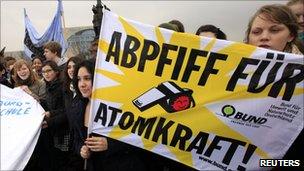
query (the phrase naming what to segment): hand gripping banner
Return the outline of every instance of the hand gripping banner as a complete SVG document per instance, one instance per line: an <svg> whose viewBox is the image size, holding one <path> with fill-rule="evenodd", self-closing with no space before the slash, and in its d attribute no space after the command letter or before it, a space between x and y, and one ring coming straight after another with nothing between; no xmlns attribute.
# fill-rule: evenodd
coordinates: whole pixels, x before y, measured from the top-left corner
<svg viewBox="0 0 304 171"><path fill-rule="evenodd" d="M259 159L281 159L303 128L303 83L304 75L303 56L274 51L236 42L200 37L195 35L175 32L130 20L105 10L99 42L99 47L94 78L92 112L89 131L110 137L164 156L200 170L259 170Z"/></svg>

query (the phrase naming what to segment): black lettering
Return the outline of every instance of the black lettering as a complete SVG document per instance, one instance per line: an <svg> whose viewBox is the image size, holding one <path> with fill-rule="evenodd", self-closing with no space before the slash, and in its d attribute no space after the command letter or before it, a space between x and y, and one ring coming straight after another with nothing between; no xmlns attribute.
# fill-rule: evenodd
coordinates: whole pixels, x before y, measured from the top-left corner
<svg viewBox="0 0 304 171"><path fill-rule="evenodd" d="M196 153L198 154L202 154L208 139L209 135L208 133L200 132L199 133L191 143L188 147L186 151L192 151L193 149L197 149ZM197 145L198 141L199 143L197 147Z"/></svg>
<svg viewBox="0 0 304 171"><path fill-rule="evenodd" d="M152 141L157 142L160 136L162 136L162 144L167 145L168 139L168 129L176 122L170 121L166 124L165 123L166 119L161 117L155 129L155 131L153 136Z"/></svg>
<svg viewBox="0 0 304 171"><path fill-rule="evenodd" d="M223 136L223 140L231 142L231 144L222 161L222 163L227 164L225 165L229 165L233 156L234 155L236 150L238 147L239 146L245 146L246 144L245 142L229 138L224 138Z"/></svg>
<svg viewBox="0 0 304 171"><path fill-rule="evenodd" d="M210 157L212 153L214 150L215 149L221 150L220 149L223 147L219 146L218 145L219 142L222 138L223 137L215 136L213 140L207 149L204 154L205 156Z"/></svg>
<svg viewBox="0 0 304 171"><path fill-rule="evenodd" d="M168 44L164 43L162 47L162 49L159 59L157 66L157 67L155 75L160 76L162 76L163 71L164 67L165 64L170 65L172 62L172 60L168 58L167 59L169 50L177 51L176 50L178 49L178 46Z"/></svg>
<svg viewBox="0 0 304 171"><path fill-rule="evenodd" d="M152 60L156 59L157 55L158 56L160 49L159 45L156 42L149 40L144 39L144 44L141 54L138 67L138 71L139 71L143 72L145 67L145 64L147 60ZM150 50L150 47L154 48L153 49L151 54L148 54Z"/></svg>
<svg viewBox="0 0 304 171"><path fill-rule="evenodd" d="M124 112L121 117L118 124L121 129L125 130L132 126L132 125L134 121L134 114L130 112L126 111L128 112ZM128 118L129 118L128 121L127 118ZM126 123L126 119L127 121Z"/></svg>
<svg viewBox="0 0 304 171"><path fill-rule="evenodd" d="M177 59L175 64L171 78L171 79L175 80L179 80L178 79L180 72L185 56L187 49L186 47L180 47L178 53Z"/></svg>
<svg viewBox="0 0 304 171"><path fill-rule="evenodd" d="M263 124L268 120L265 118L260 118L258 122L256 123Z"/></svg>
<svg viewBox="0 0 304 171"><path fill-rule="evenodd" d="M104 126L106 125L107 117L107 105L106 105L102 103L100 103L100 104L95 117L94 120L94 122L98 122L99 118L101 120L101 124Z"/></svg>
<svg viewBox="0 0 304 171"><path fill-rule="evenodd" d="M231 77L231 78L228 83L226 89L228 91L233 91L235 87L238 80L238 79L243 78L241 79L246 79L248 75L249 74L243 73L243 72L247 66L248 65L256 65L260 62L259 61L258 59L242 58L242 59L236 69Z"/></svg>
<svg viewBox="0 0 304 171"><path fill-rule="evenodd" d="M297 83L303 81L304 77L304 65L298 64L288 63L283 72L282 78L278 81L274 83L269 92L268 96L276 98L281 90L284 84L286 84L285 91L283 95L283 100L290 101L291 98L295 89ZM295 70L299 70L300 71L297 75L293 76Z"/></svg>
<svg viewBox="0 0 304 171"><path fill-rule="evenodd" d="M264 85L258 86L259 84L260 79L267 66L268 66L270 62L268 61L262 61L260 65L259 65L257 69L254 73L250 81L248 88L248 92L257 93L258 93L264 90L267 86L275 81L275 78L279 69L282 65L283 64L282 62L278 62L272 67L267 76L267 77L266 81Z"/></svg>
<svg viewBox="0 0 304 171"><path fill-rule="evenodd" d="M213 140L208 148L205 152L204 155L208 157L210 157L214 150L216 149L221 150L222 147L217 145L220 141L224 141L232 143L231 144L224 157L222 161L224 164L229 165L233 156L234 155L236 150L238 147L239 146L245 146L246 144L245 142L237 140L230 138L223 137L219 136L215 136Z"/></svg>
<svg viewBox="0 0 304 171"><path fill-rule="evenodd" d="M125 41L123 53L122 57L121 66L123 66L127 68L131 68L134 67L137 61L137 57L135 53L136 49L137 51L140 46L140 43L138 39L137 38L133 36L127 35L126 41Z"/></svg>
<svg viewBox="0 0 304 171"><path fill-rule="evenodd" d="M145 136L143 136L147 139L149 139L151 132L152 129L154 124L155 124L157 118L156 117L147 119L144 118L139 116L135 123L134 122L134 126L132 128L131 132L134 133L135 133L137 128L138 128L138 133L137 133L140 137L145 130Z"/></svg>
<svg viewBox="0 0 304 171"><path fill-rule="evenodd" d="M219 70L213 68L216 61L217 60L221 60L226 61L226 60L228 56L229 55L223 54L222 54L211 52L208 58L208 60L205 68L200 78L198 85L204 86L206 83L210 74L214 74L215 75L217 74Z"/></svg>
<svg viewBox="0 0 304 171"><path fill-rule="evenodd" d="M239 119L241 119L243 115L243 113L239 112L237 112L234 117L234 118Z"/></svg>
<svg viewBox="0 0 304 171"><path fill-rule="evenodd" d="M108 62L110 61L111 57L114 57L114 64L119 65L120 48L120 43L122 34L119 32L117 32L115 31L112 36L108 51L107 53L106 60ZM114 49L115 47L115 51Z"/></svg>
<svg viewBox="0 0 304 171"><path fill-rule="evenodd" d="M195 65L195 60L196 62L197 57L206 57L208 53L207 51L204 51L196 49L192 49L190 53L189 58L187 62L186 68L182 78L183 83L184 82L188 82L190 76L193 70L194 71L199 71L200 67L199 65Z"/></svg>
<svg viewBox="0 0 304 171"><path fill-rule="evenodd" d="M109 126L113 126L114 123L117 117L118 112L119 113L122 113L122 110L109 106L109 110L113 111L112 112L110 121L108 125Z"/></svg>
<svg viewBox="0 0 304 171"><path fill-rule="evenodd" d="M190 139L192 136L192 131L189 127L179 124L178 124L174 134L171 142L170 145L171 146L175 147L179 141L179 149L181 150L185 150L186 141ZM183 134L185 135L182 135Z"/></svg>

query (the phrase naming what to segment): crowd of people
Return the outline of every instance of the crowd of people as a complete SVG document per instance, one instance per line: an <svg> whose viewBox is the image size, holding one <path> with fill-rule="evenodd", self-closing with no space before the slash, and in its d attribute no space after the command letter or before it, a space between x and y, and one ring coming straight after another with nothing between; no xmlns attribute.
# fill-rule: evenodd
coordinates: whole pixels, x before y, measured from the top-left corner
<svg viewBox="0 0 304 171"><path fill-rule="evenodd" d="M98 41L94 40L90 50L93 57L87 61L80 55L70 57L65 64L61 57L61 47L59 43L51 41L44 45L44 57L34 56L31 62L21 59L17 60L11 57L5 57L0 64L1 76L0 83L12 88L19 87L38 101L45 110L43 122L41 126L42 130L35 149L32 156L25 169L26 170L84 170L84 164L87 170L104 170L115 171L130 170L134 171L153 170L173 171L180 170L195 170L178 162L164 158L158 155L113 139L95 134L87 135L88 121L90 110L91 97L93 86L94 69L97 51L97 47ZM261 6L249 21L244 42L248 44L268 49L303 55L304 51L304 8L304 0L291 0L285 5L278 4ZM204 36L227 40L226 34L219 28L213 25L208 24L200 26L195 34L199 36ZM303 129L298 137L284 157L286 159L303 159ZM185 32L183 24L177 20L173 20L169 22L160 24L159 27L170 29L179 32Z"/></svg>

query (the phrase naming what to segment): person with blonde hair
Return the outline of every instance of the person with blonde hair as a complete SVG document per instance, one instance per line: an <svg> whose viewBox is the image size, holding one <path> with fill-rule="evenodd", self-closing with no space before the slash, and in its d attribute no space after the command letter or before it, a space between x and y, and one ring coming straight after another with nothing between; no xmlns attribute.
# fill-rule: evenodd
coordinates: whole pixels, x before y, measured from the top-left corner
<svg viewBox="0 0 304 171"><path fill-rule="evenodd" d="M31 69L31 65L26 61L22 59L20 59L16 61L13 67L13 77L15 84L14 86L16 87L20 87L22 89L27 93L33 97L38 101L40 102L42 100L46 98L46 85L44 81L39 79L35 72Z"/></svg>

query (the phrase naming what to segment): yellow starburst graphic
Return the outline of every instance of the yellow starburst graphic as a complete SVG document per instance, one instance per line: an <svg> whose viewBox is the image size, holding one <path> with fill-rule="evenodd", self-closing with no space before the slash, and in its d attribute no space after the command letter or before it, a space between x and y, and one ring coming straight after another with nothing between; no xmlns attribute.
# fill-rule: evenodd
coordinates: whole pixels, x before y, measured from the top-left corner
<svg viewBox="0 0 304 171"><path fill-rule="evenodd" d="M193 135L197 135L201 131L225 137L233 137L238 140L253 144L249 139L237 131L231 128L224 123L211 111L206 108L205 105L214 101L239 100L250 98L266 98L271 87L271 84L260 93L253 94L247 91L248 85L237 84L233 92L229 91L225 91L228 83L231 77L230 73L234 71L237 65L241 61L243 57L250 57L252 53L256 50L256 47L239 43L231 43L225 47L213 51L218 40L214 39L209 39L203 49L201 47L202 39L208 39L189 34L172 32L169 38L163 34L164 30L156 27L153 32L160 50L164 44L172 45L167 52L167 64L163 66L162 72L157 73L157 66L159 62L161 54L160 52L153 60L146 60L144 66L143 71L139 71L140 59L144 47L144 43L148 38L143 35L137 28L121 17L119 21L125 31L126 34L138 38L140 45L134 53L136 57L136 64L130 68L121 66L121 61L124 49L120 46L119 53L119 59L116 65L123 75L100 68L96 68L96 73L104 76L118 83L117 85L98 88L93 92L93 99L98 99L122 104L120 108L123 111L132 111L135 117L151 118L156 117L158 121L160 117L165 118L167 122L172 120L176 123L170 129L175 130L178 124L186 125L191 127ZM131 102L136 98L148 90L166 81L171 81L176 82L180 87L193 90L193 97L196 103L195 107L183 111L172 113L166 112L160 105L156 105L146 111L141 111ZM211 52L222 54L229 54L225 60L217 60L214 64L214 68L218 69L218 73L209 75L207 82L203 85L199 85L199 82L211 56ZM167 145L167 148L176 159L192 167L193 163L192 153ZM193 64L200 69L191 72L189 77L185 76L188 60L192 53L191 49L199 49L208 52L205 56L196 57ZM131 128L123 131L115 125L108 136L119 139L132 134ZM151 137L147 138L142 134L141 139L145 149L151 150L161 143L161 137L157 142L151 141ZM107 54L111 44L104 39L99 41L99 49L101 53ZM270 158L266 152L259 148L254 153L262 158ZM303 88L296 88L294 94L303 94ZM172 139L174 135L173 131L168 131L168 140ZM183 62L182 66L177 66L178 60ZM177 58L182 52L185 58ZM147 52L150 54L156 49L151 49ZM173 71L179 72L173 78ZM113 58L109 62L114 63ZM279 95L283 96L283 90ZM191 143L187 142L186 147Z"/></svg>

